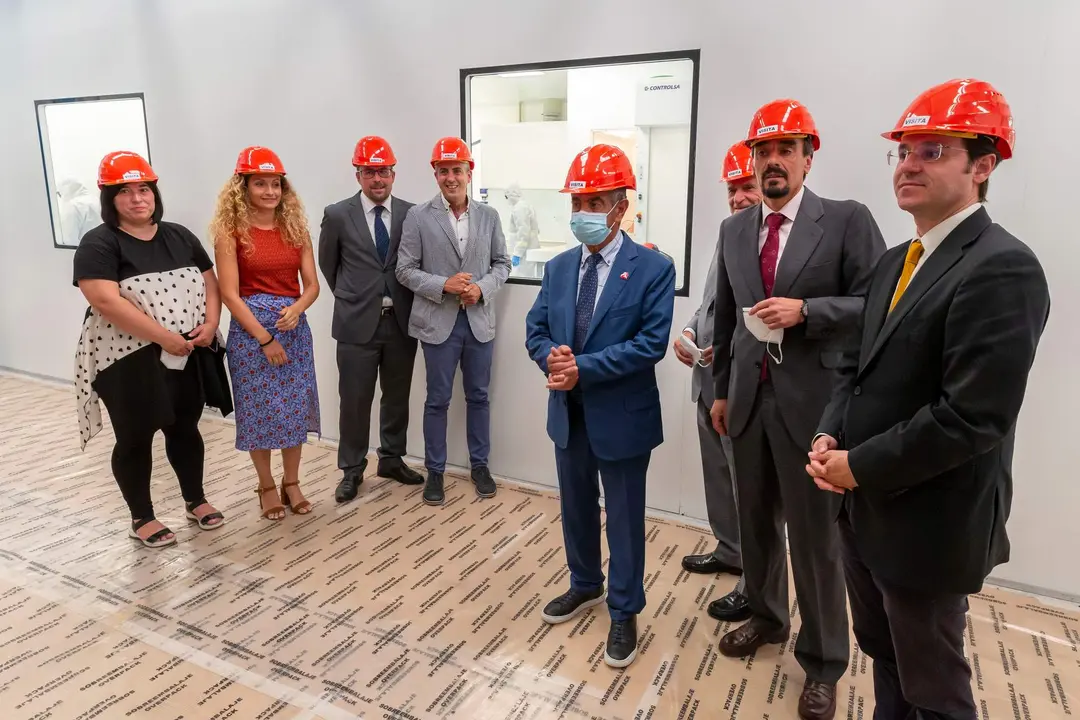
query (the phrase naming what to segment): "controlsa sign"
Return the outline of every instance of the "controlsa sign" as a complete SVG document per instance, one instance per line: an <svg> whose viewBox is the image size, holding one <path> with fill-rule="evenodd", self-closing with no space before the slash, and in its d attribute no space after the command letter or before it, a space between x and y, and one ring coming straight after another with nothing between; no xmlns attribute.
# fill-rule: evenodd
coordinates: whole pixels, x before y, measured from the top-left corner
<svg viewBox="0 0 1080 720"><path fill-rule="evenodd" d="M679 74L662 74L647 77L640 81L637 90L635 113L635 124L640 127L682 125L689 124L691 111L691 82L688 77L684 77Z"/></svg>

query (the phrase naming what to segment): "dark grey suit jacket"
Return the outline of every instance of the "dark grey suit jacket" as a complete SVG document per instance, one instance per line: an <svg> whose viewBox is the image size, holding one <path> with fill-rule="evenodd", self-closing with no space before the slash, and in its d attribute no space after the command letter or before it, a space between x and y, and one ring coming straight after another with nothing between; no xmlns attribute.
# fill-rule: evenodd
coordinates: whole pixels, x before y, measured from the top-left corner
<svg viewBox="0 0 1080 720"><path fill-rule="evenodd" d="M356 196L325 207L319 242L319 265L335 299L331 333L336 341L361 345L372 340L379 321L384 287L388 287L394 304L396 320L406 336L413 302L413 293L398 282L395 274L402 228L406 215L413 204L392 196L391 213L390 246L385 263L380 261L374 240L368 226L359 192Z"/></svg>
<svg viewBox="0 0 1080 720"><path fill-rule="evenodd" d="M715 305L717 258L720 246L717 242L705 281L702 302L685 326L694 332L696 345L701 348L712 347L713 341L715 318ZM692 370L691 400L696 403L699 399L707 406L711 406L713 402L713 370L712 365L705 366L695 365Z"/></svg>
<svg viewBox="0 0 1080 720"><path fill-rule="evenodd" d="M823 199L806 189L777 269L773 296L808 300L809 313L806 321L784 331L781 365L769 360L770 377L789 432L799 446L809 448L823 410L828 403L836 369L858 341L858 328L874 268L887 246L868 208L856 201ZM716 278L713 373L715 398L728 400L727 423L729 435L739 436L747 424L758 390L765 347L746 328L741 311L765 299L759 259L759 235L765 204L737 212L721 223Z"/></svg>

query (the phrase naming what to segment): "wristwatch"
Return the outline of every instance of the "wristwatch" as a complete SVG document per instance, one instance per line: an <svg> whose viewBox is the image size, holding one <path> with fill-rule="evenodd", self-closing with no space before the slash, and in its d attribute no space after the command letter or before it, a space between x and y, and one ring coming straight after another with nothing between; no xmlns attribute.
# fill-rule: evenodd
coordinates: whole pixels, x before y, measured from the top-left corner
<svg viewBox="0 0 1080 720"><path fill-rule="evenodd" d="M808 317L808 301L805 299L802 300L801 313L804 319Z"/></svg>

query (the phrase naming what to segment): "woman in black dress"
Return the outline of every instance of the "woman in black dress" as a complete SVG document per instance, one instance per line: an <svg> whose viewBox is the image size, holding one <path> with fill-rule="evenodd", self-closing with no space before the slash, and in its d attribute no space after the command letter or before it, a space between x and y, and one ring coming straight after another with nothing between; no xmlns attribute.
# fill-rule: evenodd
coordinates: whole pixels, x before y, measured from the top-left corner
<svg viewBox="0 0 1080 720"><path fill-rule="evenodd" d="M89 303L76 356L76 381L82 447L103 428L98 398L106 405L116 438L111 468L132 516L129 535L151 548L175 544L176 536L155 517L150 491L154 434L163 430L167 457L177 476L186 506L186 516L204 530L220 528L225 519L206 499L203 492L204 447L198 424L206 400L198 366L192 355L219 342L220 303L213 265L198 239L186 227L162 221L163 208L156 175L146 160L132 152L114 152L104 158L98 171L103 224L84 234L74 258L74 281Z"/></svg>

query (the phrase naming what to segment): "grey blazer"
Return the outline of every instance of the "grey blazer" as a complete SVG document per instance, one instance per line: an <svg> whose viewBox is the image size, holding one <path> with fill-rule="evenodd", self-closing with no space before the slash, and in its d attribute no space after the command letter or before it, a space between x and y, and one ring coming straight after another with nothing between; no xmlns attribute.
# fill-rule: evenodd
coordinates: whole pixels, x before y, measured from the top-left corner
<svg viewBox="0 0 1080 720"><path fill-rule="evenodd" d="M396 275L400 283L415 293L409 325L409 334L428 344L440 344L448 338L455 324L460 307L458 295L443 293L445 282L457 272L471 273L473 282L480 287L482 297L479 303L467 307L467 316L472 332L478 341L487 342L494 338L496 320L494 298L509 276L511 265L498 212L489 206L469 199L469 237L464 254L459 251L458 241L440 194L431 200L417 205L409 210L403 224Z"/></svg>
<svg viewBox="0 0 1080 720"><path fill-rule="evenodd" d="M887 247L869 208L855 201L821 199L807 188L777 268L773 296L808 300L807 320L783 331L782 365L768 359L771 382L788 430L798 445L808 447L829 399L837 368L857 349L862 313L875 266ZM730 435L740 436L750 416L757 394L765 348L746 328L741 311L765 299L758 249L762 212L768 208L762 204L736 213L722 222L717 259L714 334L714 397L727 400L727 424Z"/></svg>
<svg viewBox="0 0 1080 720"><path fill-rule="evenodd" d="M321 270L335 298L332 325L332 337L339 342L361 344L369 342L374 335L379 322L384 288L388 288L394 305L396 317L403 333L408 333L408 321L413 303L413 293L398 282L395 272L404 220L413 204L392 196L391 210L390 245L385 263L380 261L374 240L369 229L359 194L326 207L321 226L318 257Z"/></svg>
<svg viewBox="0 0 1080 720"><path fill-rule="evenodd" d="M705 282L701 304L684 327L692 330L695 334L695 344L701 348L711 347L713 343L716 288L717 256L720 246L718 240ZM696 402L700 399L707 406L711 407L714 399L712 365L704 367L695 364L692 371L691 401Z"/></svg>

